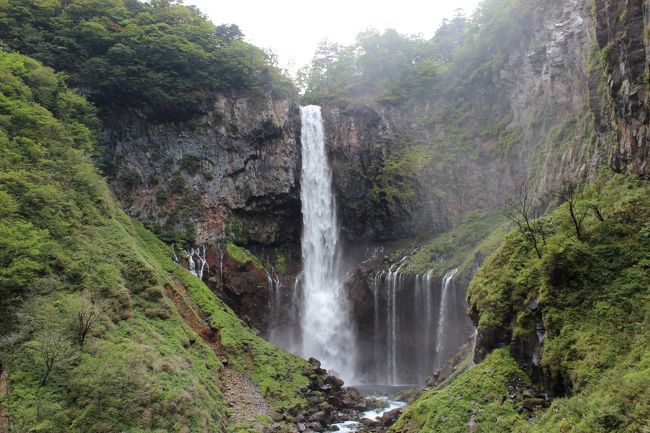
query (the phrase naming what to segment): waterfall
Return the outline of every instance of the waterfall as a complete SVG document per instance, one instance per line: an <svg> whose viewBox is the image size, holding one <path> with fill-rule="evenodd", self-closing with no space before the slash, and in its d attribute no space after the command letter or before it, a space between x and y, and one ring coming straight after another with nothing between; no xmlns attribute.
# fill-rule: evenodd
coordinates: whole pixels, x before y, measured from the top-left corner
<svg viewBox="0 0 650 433"><path fill-rule="evenodd" d="M348 381L354 377L355 353L355 342L347 299L339 273L338 260L338 229L332 185L332 177L325 149L324 132L320 107L314 106L301 107L302 172L301 177L301 196L303 220L303 230L301 244L304 271L303 298L301 320L303 351L304 356L313 356L321 360L324 367L335 371Z"/></svg>
<svg viewBox="0 0 650 433"><path fill-rule="evenodd" d="M268 293L267 300L268 298L268 308L270 312L269 323L269 338L272 342L278 340L278 336L275 334L279 331L280 317L282 308L281 293L283 287L281 282L275 271L271 272L265 270L267 279Z"/></svg>
<svg viewBox="0 0 650 433"><path fill-rule="evenodd" d="M373 341L374 367L375 375L379 372L381 367L382 349L378 341L381 334L380 331L380 289L383 276L383 271L379 271L373 280L372 293L373 291L373 327L374 337Z"/></svg>
<svg viewBox="0 0 650 433"><path fill-rule="evenodd" d="M208 267L206 256L207 246L202 246L204 247L191 248L189 252L186 252L188 257L188 264L190 272L200 279L203 279L203 277L206 267ZM198 261L198 267L196 266Z"/></svg>
<svg viewBox="0 0 650 433"><path fill-rule="evenodd" d="M399 385L397 361L398 351L398 318L397 293L402 284L403 275L400 272L407 262L406 256L397 264L391 267L387 275L388 291L387 314L387 320L389 331L387 334L388 360L387 364L388 368L388 385Z"/></svg>
<svg viewBox="0 0 650 433"><path fill-rule="evenodd" d="M302 354L301 336L300 311L302 303L301 299L301 277L297 276L292 284L283 284L283 282L277 275L275 271L271 272L267 272L267 281L269 292L268 299L269 307L269 321L266 336L268 340L295 354Z"/></svg>
<svg viewBox="0 0 650 433"><path fill-rule="evenodd" d="M447 323L447 318L449 307L449 299L450 295L451 281L458 271L458 268L447 271L443 278L442 285L441 297L438 314L438 322L436 332L436 343L437 365L438 368L444 362L445 338L445 326Z"/></svg>
<svg viewBox="0 0 650 433"><path fill-rule="evenodd" d="M366 315L367 324L360 336L369 340L359 340L360 347L368 348L368 353L359 352L358 359L364 377L372 384L421 386L431 374L466 344L475 330L466 313L467 306L463 290L457 290L452 280L459 270L451 270L442 278L431 269L417 274L407 272L408 258L403 258L399 261L379 270L369 279L370 292L369 306L373 310Z"/></svg>
<svg viewBox="0 0 650 433"><path fill-rule="evenodd" d="M434 328L433 321L434 320L433 313L433 297L432 293L433 289L431 283L434 271L430 270L425 273L424 279L424 290L426 290L424 299L425 309L425 335L426 353L427 355L431 353L431 338L430 331Z"/></svg>
<svg viewBox="0 0 650 433"><path fill-rule="evenodd" d="M420 346L416 354L418 370L416 372L418 383L423 383L428 375L427 371L431 369L435 355L435 349L432 344L431 330L435 330L436 325L433 313L433 304L434 300L433 293L435 289L432 285L434 270L430 270L422 274L415 275L415 293L413 298L414 302L413 310L416 315L415 333L417 334Z"/></svg>

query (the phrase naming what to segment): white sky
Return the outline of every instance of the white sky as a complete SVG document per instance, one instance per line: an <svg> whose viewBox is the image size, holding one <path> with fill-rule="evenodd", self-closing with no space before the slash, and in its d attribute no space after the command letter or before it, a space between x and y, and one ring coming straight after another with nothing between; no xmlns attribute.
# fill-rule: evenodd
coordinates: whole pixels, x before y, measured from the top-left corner
<svg viewBox="0 0 650 433"><path fill-rule="evenodd" d="M443 19L452 17L457 8L463 8L469 16L480 0L327 0L316 2L305 0L185 0L185 4L195 5L211 18L215 24L237 24L245 35L247 41L262 48L270 48L279 56L280 66L288 69L293 72L310 61L319 42L326 38L330 41L348 45L354 42L356 34L370 28L380 29L393 28L402 33L411 34L420 34L428 39L433 35Z"/></svg>

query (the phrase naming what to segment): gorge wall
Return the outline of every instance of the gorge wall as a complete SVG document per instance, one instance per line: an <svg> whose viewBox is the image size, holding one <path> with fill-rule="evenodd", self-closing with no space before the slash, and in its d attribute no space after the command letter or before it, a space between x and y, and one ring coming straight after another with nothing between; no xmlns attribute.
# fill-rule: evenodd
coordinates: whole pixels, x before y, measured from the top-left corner
<svg viewBox="0 0 650 433"><path fill-rule="evenodd" d="M378 275L385 275L398 261L417 253L419 245L457 225L471 211L498 211L521 183L529 181L541 213L556 204L556 191L565 184L582 181L596 174L601 165L648 176L647 114L639 108L647 102L647 47L643 29L647 23L647 2L595 2L595 11L587 0L544 2L533 7L534 24L526 34L507 35L518 42L513 50L464 82L433 98L402 105L389 104L355 90L346 104L324 105L323 112L337 204L350 277L347 284L357 312L355 324L368 341L386 338L386 329L375 332L370 326L372 286ZM222 96L198 118L184 123L152 123L132 113L104 116L103 125L107 172L125 208L181 250L194 245L207 245L208 272L204 278L250 324L266 332L286 342L296 316L291 308L273 312L274 305L289 305L300 297L293 288L300 269L300 126L297 104L270 98L252 99ZM405 268L404 300L415 290L415 281L430 270ZM427 258L444 265L431 279L442 283L445 273L457 267L444 256ZM456 290L463 295L476 266L461 269ZM404 336L414 325L404 322ZM371 259L373 266L356 266ZM377 301L383 312L386 300ZM471 264L483 258L468 257ZM403 352L420 350L413 345Z"/></svg>
<svg viewBox="0 0 650 433"><path fill-rule="evenodd" d="M634 172L644 177L648 176L648 161L650 152L648 142L648 70L650 63L650 46L648 38L648 25L650 21L650 5L647 0L625 1L612 1L595 0L595 13L597 22L596 31L597 39L607 66L608 79L607 87L612 98L615 117L614 121L617 138L613 151L612 164L616 170Z"/></svg>
<svg viewBox="0 0 650 433"><path fill-rule="evenodd" d="M203 257L208 263L203 279L228 302L242 318L259 329L267 330L269 290L280 282L279 274L295 275L299 265L301 221L299 188L300 170L300 120L297 103L269 98L229 98L221 95L201 116L189 122L167 123L153 123L133 112L104 116L102 120L103 142L106 150L104 163L111 178L111 183L128 213L139 218L163 239L176 245L178 259L186 261L191 246L204 246ZM261 260L269 264L269 270L263 268ZM245 246L254 256L237 246Z"/></svg>

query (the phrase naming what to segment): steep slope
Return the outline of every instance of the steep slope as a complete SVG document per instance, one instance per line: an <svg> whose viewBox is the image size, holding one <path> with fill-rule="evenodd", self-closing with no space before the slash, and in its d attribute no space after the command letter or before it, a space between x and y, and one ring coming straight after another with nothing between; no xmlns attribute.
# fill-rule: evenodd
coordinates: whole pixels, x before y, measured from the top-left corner
<svg viewBox="0 0 650 433"><path fill-rule="evenodd" d="M15 431L34 430L51 432L174 431L227 431L231 410L226 403L223 391L233 373L249 382L276 412L306 402L303 392L310 383L308 364L261 339L251 330L200 281L173 261L173 251L122 211L89 159L97 142L92 127L97 124L92 108L82 97L67 88L63 77L27 57L0 52L0 231L0 328L3 334L0 370L3 384L0 402L2 419Z"/></svg>
<svg viewBox="0 0 650 433"><path fill-rule="evenodd" d="M164 241L173 245L186 265L193 248L202 252L191 260L208 262L202 277L245 321L261 330L267 330L272 316L266 311L270 290L267 274L282 283L292 281L299 264L300 209L299 192L300 155L298 106L291 101L295 91L290 79L284 77L267 53L243 41L243 35L236 25L213 25L197 8L172 1L145 2L120 0L101 2L87 0L40 2L13 0L0 3L0 46L26 54L69 75L71 84L97 105L101 132L100 165L127 214L137 218ZM231 256L232 246L244 247L257 256L256 267Z"/></svg>
<svg viewBox="0 0 650 433"><path fill-rule="evenodd" d="M483 2L474 17L459 16L444 25L433 39L425 41L390 32L360 35L357 45L342 50L324 73L325 84L315 78L305 97L327 104L331 112L328 125L337 188L340 192L342 220L351 222L344 232L350 240L388 241L435 234L450 229L468 211L500 209L521 183L528 182L543 208L553 204L553 193L564 181L582 181L595 173L599 164L607 164L614 151L610 108L605 83L605 71L596 41L594 21L589 2L542 2L494 0ZM348 78L337 80L336 74L352 49L357 55ZM383 72L381 84L370 86L379 68ZM327 95L344 94L331 102Z"/></svg>
<svg viewBox="0 0 650 433"><path fill-rule="evenodd" d="M398 272L397 281L416 280L416 284L402 284L401 298L409 299L424 271L432 268L437 277L461 265L466 287L486 256L498 246L508 228L496 222L484 233L480 219L474 234L468 228L476 210L498 211L511 200L525 199L540 251L536 254L531 231L515 231L473 281L470 291L471 314L479 327L475 360L480 361L497 347L510 346L510 357L533 383L522 385L514 402L505 376L484 395L475 396L463 385L506 365L494 356L451 383L431 392L407 412L394 431L642 431L647 428L647 395L641 391L647 382L647 325L646 206L647 184L637 178L647 178L647 6L645 2L529 1L496 0L483 2L472 18L458 16L445 24L431 42L414 39L390 31L360 35L356 46L322 51L312 66L306 98L328 105L331 149L342 213L353 223L343 231L353 245L372 257L355 271L349 285L361 308L381 272ZM421 247L400 240L434 237ZM572 202L546 218L537 218L568 200ZM373 323L366 305L362 323ZM576 201L578 184L589 184ZM569 217L568 206L573 207L576 222ZM629 173L631 177L615 177L615 172ZM492 419L494 412L503 411L503 417ZM542 410L556 396L551 410Z"/></svg>
<svg viewBox="0 0 650 433"><path fill-rule="evenodd" d="M469 422L473 431L547 431L634 432L647 430L650 417L648 386L650 382L650 335L649 331L650 257L650 185L628 176L605 176L584 190L574 204L579 219L580 235L570 214L569 202L540 220L548 234L540 257L535 253L528 235L520 230L511 233L495 254L490 257L470 285L469 296L471 307L479 326L475 360L480 363L448 384L430 392L405 413L393 432L467 431ZM490 378L490 394L479 397L469 392L477 389L468 383L487 374ZM538 390L524 383L517 392L505 388L515 376L523 374L526 382L531 379ZM518 373L496 374L504 363L503 357L516 361ZM509 346L509 356L500 350L485 357L492 349ZM493 416L501 411L505 414L496 425ZM512 404L520 410L512 412Z"/></svg>

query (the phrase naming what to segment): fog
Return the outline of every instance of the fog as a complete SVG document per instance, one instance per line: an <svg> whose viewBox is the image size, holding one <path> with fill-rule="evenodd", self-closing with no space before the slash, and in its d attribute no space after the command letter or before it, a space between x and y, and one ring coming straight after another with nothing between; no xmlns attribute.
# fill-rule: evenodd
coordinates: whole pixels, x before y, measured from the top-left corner
<svg viewBox="0 0 650 433"><path fill-rule="evenodd" d="M212 0L186 0L186 4L195 5L211 18L215 24L237 24L246 36L246 40L262 48L272 50L278 57L280 66L293 72L310 61L319 42L324 39L347 45L352 43L359 32L372 28L378 29L393 28L402 33L411 34L418 34L428 38L433 35L443 19L452 17L457 9L462 7L469 15L479 2L478 0L434 1L411 0L391 1L364 0L358 1L331 0L327 2L310 2L295 0L287 0L265 1L261 0L245 1L216 2Z"/></svg>

